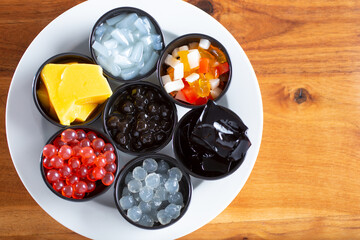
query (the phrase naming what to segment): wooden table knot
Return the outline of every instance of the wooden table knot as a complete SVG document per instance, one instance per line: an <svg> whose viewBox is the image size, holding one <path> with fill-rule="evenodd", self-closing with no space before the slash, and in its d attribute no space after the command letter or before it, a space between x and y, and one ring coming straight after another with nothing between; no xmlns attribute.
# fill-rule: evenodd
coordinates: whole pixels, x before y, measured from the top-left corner
<svg viewBox="0 0 360 240"><path fill-rule="evenodd" d="M213 4L211 0L197 0L193 1L188 1L191 3L195 5L199 8L206 12L207 13L211 15L214 13L214 9Z"/></svg>
<svg viewBox="0 0 360 240"><path fill-rule="evenodd" d="M294 96L294 101L299 104L301 104L308 100L308 98L310 98L311 97L308 91L304 88L299 88L295 91Z"/></svg>

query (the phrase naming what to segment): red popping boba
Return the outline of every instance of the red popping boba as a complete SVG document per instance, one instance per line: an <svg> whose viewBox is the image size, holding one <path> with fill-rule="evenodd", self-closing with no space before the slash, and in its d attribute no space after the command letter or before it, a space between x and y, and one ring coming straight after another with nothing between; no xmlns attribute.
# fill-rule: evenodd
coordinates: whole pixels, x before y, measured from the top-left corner
<svg viewBox="0 0 360 240"><path fill-rule="evenodd" d="M66 198L75 199L84 199L97 193L98 189L103 189L112 184L114 181L117 168L117 156L113 145L108 139L104 138L92 130L67 128L58 135L53 138L53 140L44 146L42 156L42 164L41 164L45 179L54 191Z"/></svg>

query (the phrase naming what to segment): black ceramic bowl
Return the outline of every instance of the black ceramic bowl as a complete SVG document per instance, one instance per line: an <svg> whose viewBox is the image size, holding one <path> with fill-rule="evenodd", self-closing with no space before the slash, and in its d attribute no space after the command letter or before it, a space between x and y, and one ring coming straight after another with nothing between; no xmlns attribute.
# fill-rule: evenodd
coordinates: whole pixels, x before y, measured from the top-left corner
<svg viewBox="0 0 360 240"><path fill-rule="evenodd" d="M139 82L133 83L125 84L118 88L110 98L105 107L103 113L103 124L105 131L114 141L118 149L126 153L137 155L156 152L166 146L170 141L177 122L177 110L175 104L167 100L166 96L157 85L147 82ZM132 112L125 113L122 107L127 100L132 103ZM149 137L154 144L144 143L144 135ZM124 134L128 142L127 144L121 144L121 138ZM116 123L110 123L110 117L116 116ZM151 100L146 103L146 99L150 99L152 94L155 96L154 100ZM139 113L145 111L147 116L145 117ZM124 126L123 122L130 123L128 127ZM152 136L145 135L146 132L151 132ZM146 118L142 124L138 121ZM169 111L164 111L163 105ZM144 127L148 128L145 130L140 130ZM134 131L129 130L134 127ZM135 90L139 88L144 90ZM154 105L156 108L150 108ZM117 135L122 132L123 135ZM163 116L167 113L166 117Z"/></svg>
<svg viewBox="0 0 360 240"><path fill-rule="evenodd" d="M160 35L162 43L162 49L165 44L164 39L161 28L155 19L151 15L144 11L140 9L132 7L122 7L116 8L111 10L107 12L98 19L93 28L90 35L89 42L90 49L91 55L97 64L102 65L98 60L94 50L92 46L95 41L95 35L97 27L107 22L105 21L124 13L136 13L140 17L147 17L155 28L156 29L156 33ZM116 82L126 83L131 82L138 81L142 79L146 78L152 74L156 69L156 62L153 67L146 73L142 75L138 75L133 78L125 80L120 76L115 76L108 71L104 68L105 75ZM159 54L163 50L158 50Z"/></svg>
<svg viewBox="0 0 360 240"><path fill-rule="evenodd" d="M108 186L105 185L99 180L96 181L96 188L91 192L85 194L84 198L80 199L73 198L69 198L62 195L61 192L56 191L51 184L47 179L46 174L50 169L46 169L43 165L43 158L44 160L43 152L41 152L40 163L40 169L42 177L44 181L47 186L54 194L63 199L64 199L76 202L81 202L90 200L104 193L111 188L115 181ZM60 136L63 131L70 128L75 130L80 129L84 130L87 133L91 131L95 133L99 137L100 137L107 143L111 143L114 147L114 151L116 158L115 162L116 166L116 170L113 174L116 180L116 177L118 170L119 157L116 150L115 146L113 142L106 134L99 131L95 129L87 127L79 127L71 127L64 129L60 130L50 137L46 144L52 144L56 138ZM64 160L64 163L67 163L68 160ZM65 179L60 179L65 182Z"/></svg>
<svg viewBox="0 0 360 240"><path fill-rule="evenodd" d="M196 105L194 105L177 99L165 91L163 82L161 77L168 74L166 70L169 67L164 62L169 53L171 56L173 51L176 48L195 42L199 43L200 39L205 39L209 40L212 45L218 48L225 54L229 67L229 71L220 76L222 82L224 82L224 86L222 87L222 91L218 97L213 101L216 101L223 97L229 87L232 77L232 66L230 58L228 53L224 46L218 41L212 37L204 34L194 33L183 35L175 39L167 45L163 51L157 64L157 77L159 81L161 88L168 98L175 103L181 106L189 108L195 108L200 107L205 105L207 103Z"/></svg>
<svg viewBox="0 0 360 240"><path fill-rule="evenodd" d="M41 80L41 72L45 65L51 63L63 64L68 63L75 62L79 63L96 64L93 60L87 56L77 53L68 52L70 53L64 53L56 55L50 58L43 63L40 67L35 76L33 80L32 88L33 94L33 99L37 108L44 118L53 124L59 127L63 128L68 126L60 124L60 123L57 117L50 114L48 109L45 108L40 102L37 95L37 90L39 89ZM71 126L81 126L88 125L95 121L100 115L106 103L103 103L98 106L91 114L85 122L74 122L69 125Z"/></svg>
<svg viewBox="0 0 360 240"><path fill-rule="evenodd" d="M203 112L204 107L192 109L182 117L176 127L173 139L173 148L175 156L181 166L191 175L197 178L208 180L217 180L228 176L235 172L240 167L244 160L247 151L251 144L245 133L245 132L242 133L238 147L242 152L241 158L234 161L229 161L229 159L221 158L216 157L216 161L213 157L213 153L203 149L197 145L191 145L189 138L197 121ZM221 106L218 106L227 113L232 114L238 125L243 129L247 129L240 118L231 110ZM194 154L204 153L209 158L193 157ZM208 130L206 132L209 136L213 133ZM217 162L220 158L221 160L221 165ZM194 153L194 148L197 153ZM212 169L211 171L207 169Z"/></svg>
<svg viewBox="0 0 360 240"><path fill-rule="evenodd" d="M120 172L116 180L114 196L116 205L121 215L130 223L138 227L148 229L157 229L166 227L174 223L180 219L184 215L187 210L191 200L192 192L193 187L189 176L174 158L161 154L149 154L134 159L127 163L124 167ZM125 179L128 173L132 171L136 166L142 166L143 160L151 158L157 161L163 160L168 164L170 168L175 167L179 168L182 172L183 175L179 183L179 192L181 192L183 197L183 202L184 204L180 211L180 214L178 218L171 220L167 225L162 225L158 222L154 224L154 226L150 227L142 225L137 222L133 222L127 215L127 211L122 209L119 202L122 196L122 192L125 185ZM157 209L159 210L163 209L169 203L166 201Z"/></svg>

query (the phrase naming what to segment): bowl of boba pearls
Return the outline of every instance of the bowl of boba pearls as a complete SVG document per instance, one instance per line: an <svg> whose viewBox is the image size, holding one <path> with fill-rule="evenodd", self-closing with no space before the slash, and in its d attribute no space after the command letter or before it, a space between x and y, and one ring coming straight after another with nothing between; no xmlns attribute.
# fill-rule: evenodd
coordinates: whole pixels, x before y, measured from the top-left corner
<svg viewBox="0 0 360 240"><path fill-rule="evenodd" d="M192 193L192 184L189 176L178 163L174 158L161 154L148 154L131 160L121 171L115 183L115 191L114 196L117 208L122 216L130 223L138 227L148 229L159 229L171 225L180 219L186 212L190 202Z"/></svg>
<svg viewBox="0 0 360 240"><path fill-rule="evenodd" d="M64 199L74 201L86 201L102 194L111 188L115 178L118 167L118 156L113 143L106 135L94 129L75 127L60 130L51 137L43 148L41 155L40 168L44 182L53 193Z"/></svg>
<svg viewBox="0 0 360 240"><path fill-rule="evenodd" d="M165 95L157 85L147 82L126 83L116 90L116 91L108 101L103 112L103 123L105 131L114 141L118 149L124 152L135 155L155 152L163 148L170 141L177 122L177 112L175 104L167 100Z"/></svg>

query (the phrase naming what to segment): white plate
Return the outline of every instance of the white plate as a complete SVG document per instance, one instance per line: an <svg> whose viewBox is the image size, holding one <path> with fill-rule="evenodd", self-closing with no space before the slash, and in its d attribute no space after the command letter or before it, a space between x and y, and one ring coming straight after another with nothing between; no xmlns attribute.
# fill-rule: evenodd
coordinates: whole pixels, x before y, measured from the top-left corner
<svg viewBox="0 0 360 240"><path fill-rule="evenodd" d="M203 226L223 211L239 193L248 178L256 160L261 141L263 122L263 114L261 96L257 80L251 64L237 41L221 24L201 10L185 2L177 0L164 1L160 0L139 0L135 1L119 0L92 0L80 4L65 12L49 24L34 40L27 49L17 67L9 91L6 112L6 128L8 144L14 165L27 190L39 205L51 216L61 224L74 231L89 238L98 239L172 239L181 237ZM232 60L233 74L231 85L226 95L219 103L230 108L238 114L249 128L248 135L252 143L244 162L235 173L224 179L215 181L204 181L193 179L194 190L190 206L183 218L169 227L158 230L146 230L135 227L122 218L115 206L112 189L105 194L89 202L79 203L64 200L56 196L50 191L42 180L39 168L39 161L40 153L45 142L58 128L47 122L40 114L36 108L32 98L32 83L33 77L41 64L50 57L61 52L74 51L89 55L88 46L88 38L93 25L100 16L109 10L123 6L131 6L143 9L153 16L161 26L167 43L176 37L190 32L208 34L220 41L227 49ZM173 156L171 143L160 152ZM120 167L133 157L121 154ZM179 119L188 109L178 107ZM151 76L152 81L156 81L155 75Z"/></svg>

